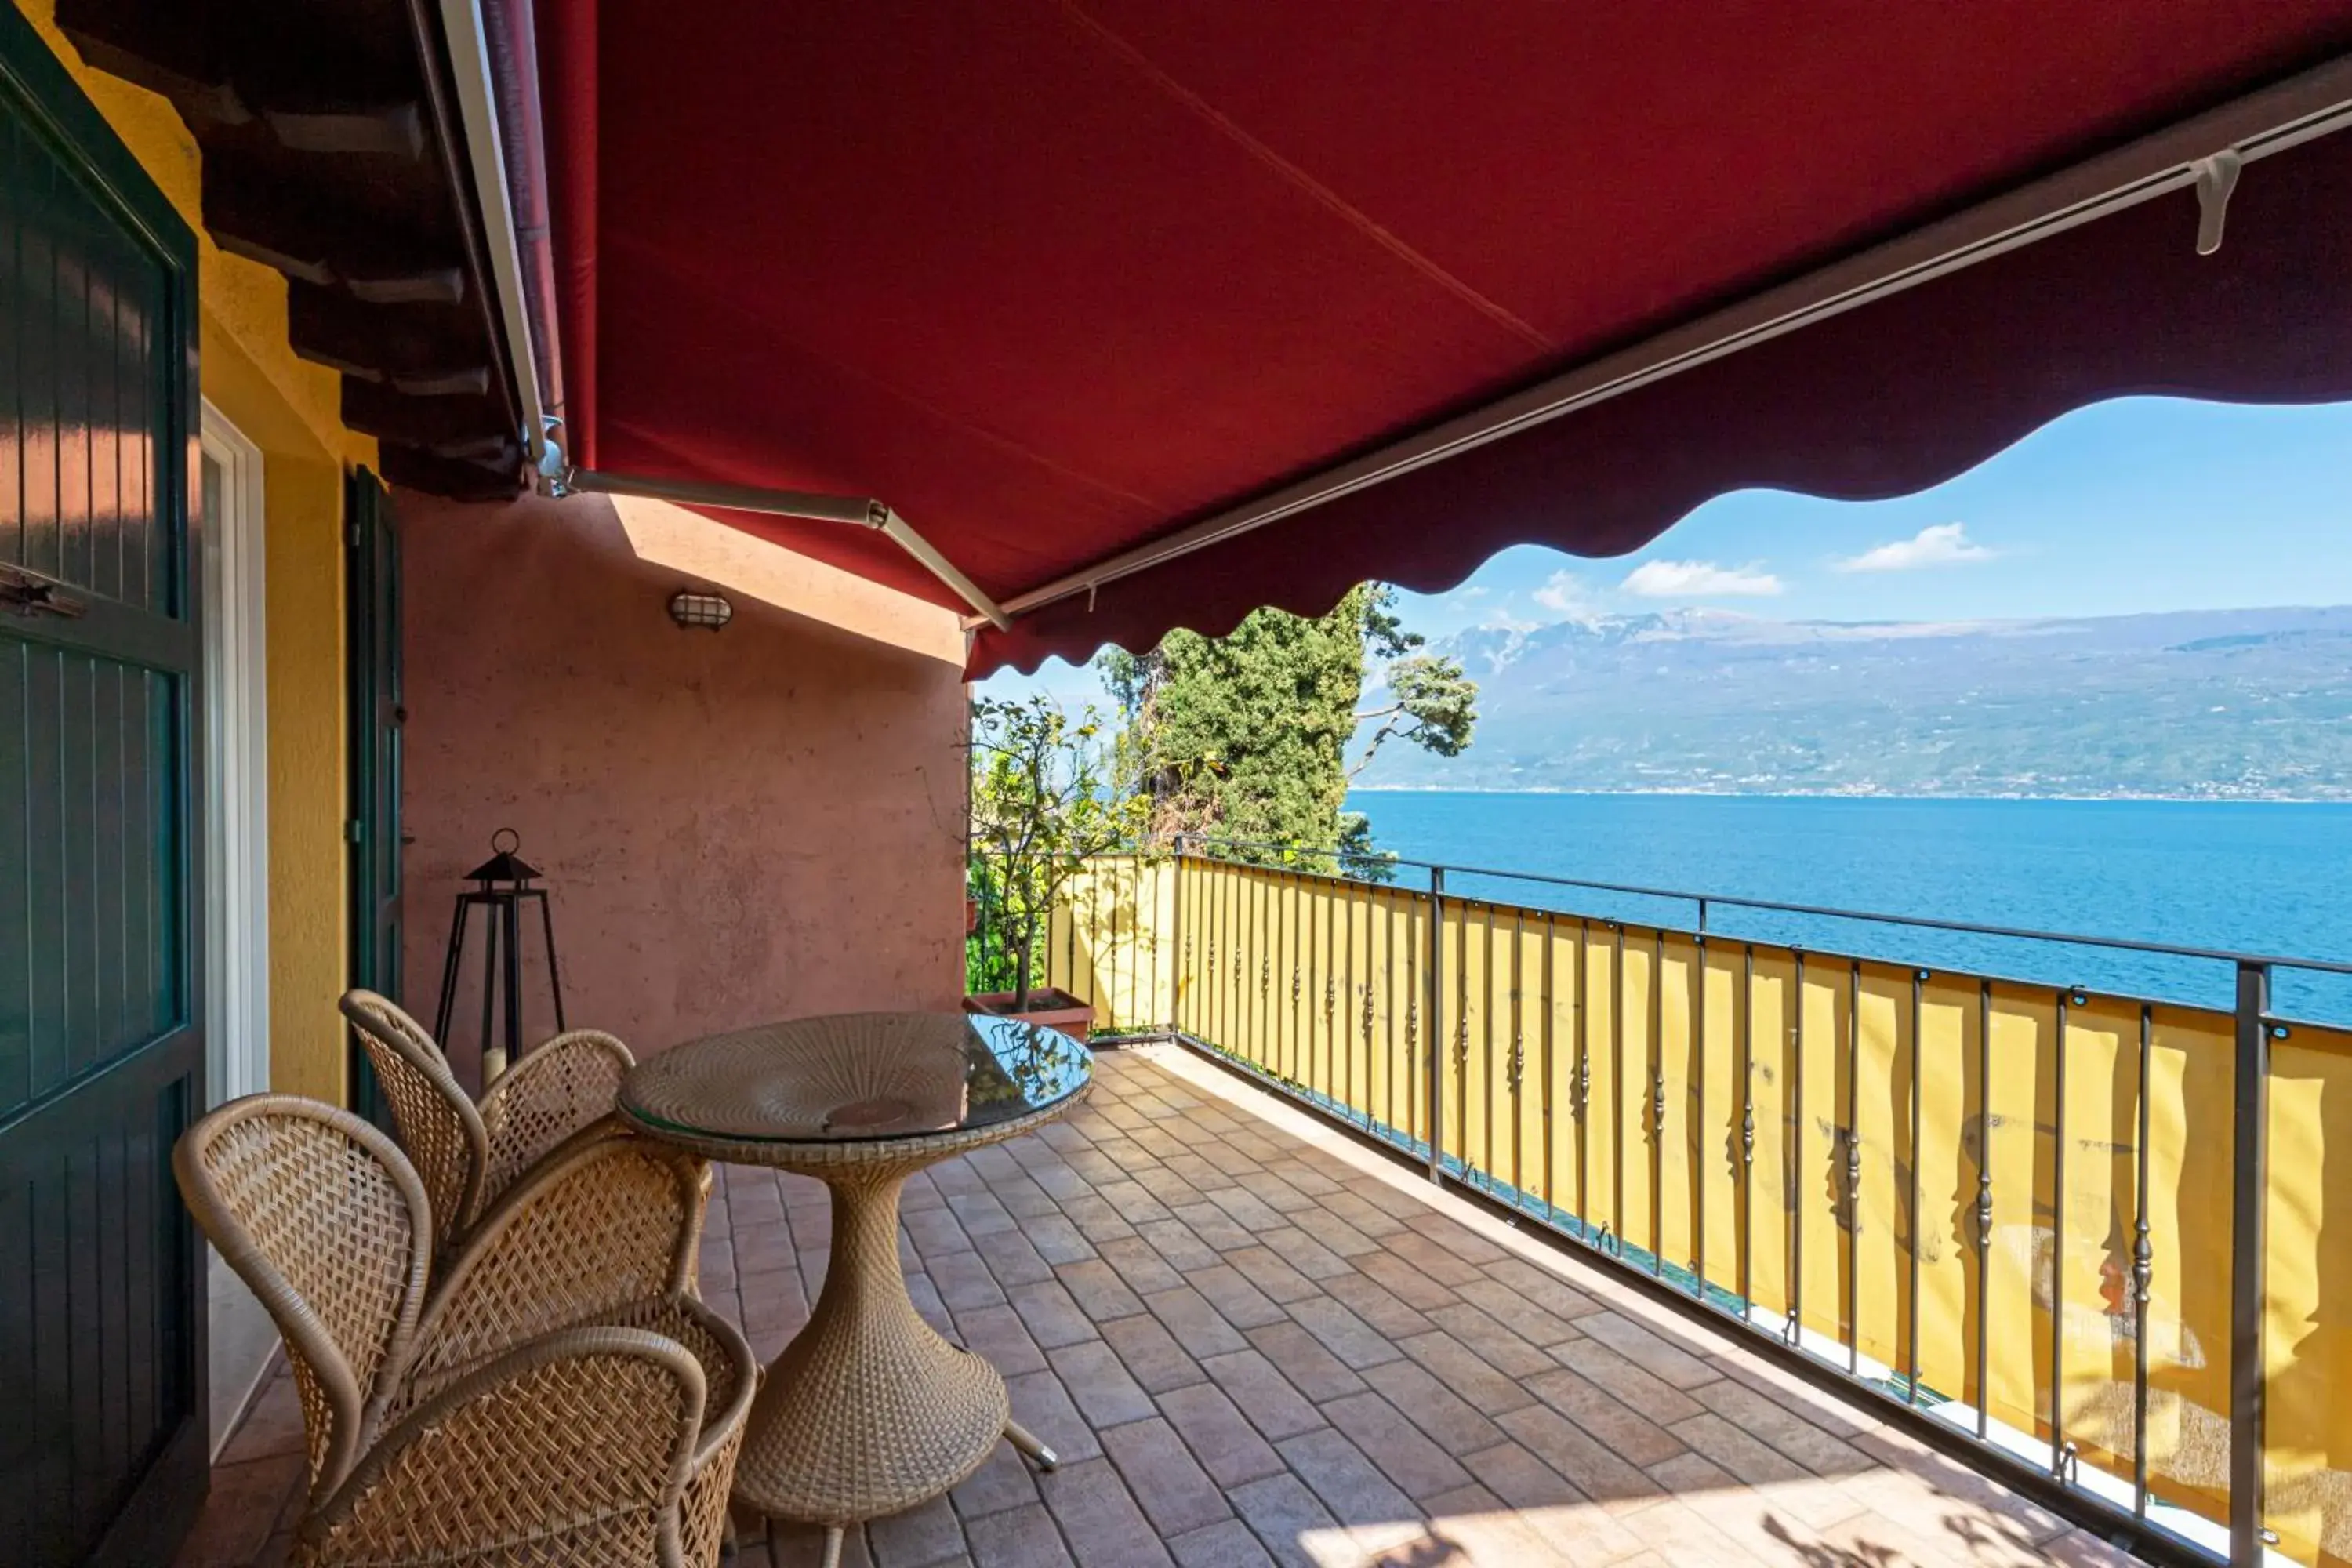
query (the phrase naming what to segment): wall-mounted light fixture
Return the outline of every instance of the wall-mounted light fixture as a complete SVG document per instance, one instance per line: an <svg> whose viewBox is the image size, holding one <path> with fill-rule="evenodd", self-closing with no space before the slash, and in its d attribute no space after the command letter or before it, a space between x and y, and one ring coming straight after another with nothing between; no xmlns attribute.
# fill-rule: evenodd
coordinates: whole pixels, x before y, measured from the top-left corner
<svg viewBox="0 0 2352 1568"><path fill-rule="evenodd" d="M731 620L733 610L729 600L718 595L682 591L674 595L668 604L669 615L680 627L719 630Z"/></svg>

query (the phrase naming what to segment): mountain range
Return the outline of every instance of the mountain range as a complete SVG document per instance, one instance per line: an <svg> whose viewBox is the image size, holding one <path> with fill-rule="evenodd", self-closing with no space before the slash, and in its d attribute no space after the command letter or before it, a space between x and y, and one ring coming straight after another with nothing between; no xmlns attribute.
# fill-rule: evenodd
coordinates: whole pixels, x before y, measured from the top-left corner
<svg viewBox="0 0 2352 1568"><path fill-rule="evenodd" d="M1360 787L1856 795L2168 797L2352 800L2352 606L2177 612L2101 617L1931 623L1779 621L1705 609L1587 617L1530 629L1480 626L1433 643L1431 651L1458 657L1481 688L1479 721L1471 748L1452 760L1391 742L1358 782Z"/></svg>

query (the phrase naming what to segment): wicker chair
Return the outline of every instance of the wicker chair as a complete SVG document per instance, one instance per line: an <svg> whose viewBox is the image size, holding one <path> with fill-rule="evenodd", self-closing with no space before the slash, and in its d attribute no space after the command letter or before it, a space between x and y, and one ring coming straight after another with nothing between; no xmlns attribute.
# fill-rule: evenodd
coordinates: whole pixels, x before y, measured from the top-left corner
<svg viewBox="0 0 2352 1568"><path fill-rule="evenodd" d="M455 1564L676 1565L698 1560L688 1555L680 1536L678 1499L689 1483L707 1397L700 1365L681 1345L644 1330L593 1328L561 1332L528 1343L458 1381L390 1426L299 1529L293 1562L306 1568L446 1568Z"/></svg>
<svg viewBox="0 0 2352 1568"><path fill-rule="evenodd" d="M682 1501L682 1535L690 1563L715 1563L721 1547L735 1455L758 1380L757 1367L740 1331L704 1306L694 1291L709 1171L698 1156L632 1134L615 1119L580 1131L492 1205L436 1280L420 1317L401 1390L386 1411L395 1416L530 1336L595 1323L649 1330L688 1347L705 1372L709 1417Z"/></svg>
<svg viewBox="0 0 2352 1568"><path fill-rule="evenodd" d="M357 1031L391 1108L401 1144L422 1176L436 1224L436 1250L445 1250L474 1226L484 1211L525 1171L565 1139L614 1110L620 1083L635 1060L620 1039L595 1030L573 1030L552 1037L524 1056L488 1087L478 1104L465 1094L438 1045L410 1015L379 994L355 989L341 998L340 1008Z"/></svg>
<svg viewBox="0 0 2352 1568"><path fill-rule="evenodd" d="M702 1162L603 1124L582 1134L505 1194L436 1279L431 1268L429 1205L419 1176L382 1132L340 1110L289 1096L255 1096L219 1109L193 1127L174 1151L174 1173L199 1225L270 1312L284 1336L305 1415L310 1479L301 1538L305 1562L337 1563L557 1562L711 1564L719 1561L735 1457L758 1376L748 1343L685 1289L699 1249Z"/></svg>

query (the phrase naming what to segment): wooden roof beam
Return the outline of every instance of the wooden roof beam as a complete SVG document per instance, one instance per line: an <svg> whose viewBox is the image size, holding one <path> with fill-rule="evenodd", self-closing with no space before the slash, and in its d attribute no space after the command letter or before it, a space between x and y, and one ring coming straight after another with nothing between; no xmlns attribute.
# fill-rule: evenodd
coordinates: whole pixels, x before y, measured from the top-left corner
<svg viewBox="0 0 2352 1568"><path fill-rule="evenodd" d="M502 431L505 418L503 403L493 398L450 394L419 396L404 394L386 384L347 376L342 386L341 418L347 426L383 440L431 449L486 432Z"/></svg>
<svg viewBox="0 0 2352 1568"><path fill-rule="evenodd" d="M425 124L419 105L412 101L363 110L314 112L264 109L263 117L280 143L292 151L329 154L387 154L413 160L422 157L425 150Z"/></svg>
<svg viewBox="0 0 2352 1568"><path fill-rule="evenodd" d="M439 381L454 371L469 371L488 363L478 315L458 304L440 300L388 304L370 303L343 289L298 280L289 289L289 334L295 351L306 358L377 381Z"/></svg>
<svg viewBox="0 0 2352 1568"><path fill-rule="evenodd" d="M342 186L351 174L341 159L318 158L323 177L315 184L289 177L282 153L266 158L223 150L207 155L204 216L206 227L223 247L267 263L317 287L352 279L400 291L404 299L458 302L466 292L459 258L410 232L387 228L381 216L345 208L365 193Z"/></svg>
<svg viewBox="0 0 2352 1568"><path fill-rule="evenodd" d="M474 461L442 457L420 448L386 444L379 448L383 477L392 484L459 500L499 501L512 500L519 487L519 447L515 462L502 468Z"/></svg>

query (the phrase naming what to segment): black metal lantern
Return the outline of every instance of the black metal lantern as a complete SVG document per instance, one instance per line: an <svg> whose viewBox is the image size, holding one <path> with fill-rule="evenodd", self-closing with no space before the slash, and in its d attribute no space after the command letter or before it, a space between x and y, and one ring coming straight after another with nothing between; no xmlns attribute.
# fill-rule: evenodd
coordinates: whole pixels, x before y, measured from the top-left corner
<svg viewBox="0 0 2352 1568"><path fill-rule="evenodd" d="M483 963L482 1041L482 1083L487 1088L521 1054L521 906L527 900L538 903L558 1033L566 1027L547 890L532 884L541 873L518 858L519 834L503 827L492 836L493 857L468 874L476 888L457 894L434 1036L446 1048L471 910L480 907L488 915L488 942ZM493 1030L501 978L504 994L504 1044L494 1043Z"/></svg>

